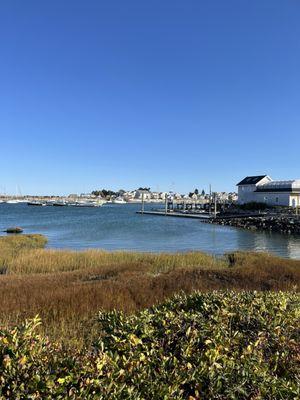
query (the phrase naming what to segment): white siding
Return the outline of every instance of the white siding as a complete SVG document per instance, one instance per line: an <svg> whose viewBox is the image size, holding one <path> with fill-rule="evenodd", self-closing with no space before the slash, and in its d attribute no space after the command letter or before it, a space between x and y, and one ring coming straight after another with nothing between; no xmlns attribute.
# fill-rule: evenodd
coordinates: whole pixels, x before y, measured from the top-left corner
<svg viewBox="0 0 300 400"><path fill-rule="evenodd" d="M258 184L246 185L242 185L238 186L238 202L239 204L243 204L255 201L258 202L257 197L255 191L259 185L265 184L273 180L268 176L266 176L259 181Z"/></svg>
<svg viewBox="0 0 300 400"><path fill-rule="evenodd" d="M256 196L256 200L254 201L265 203L269 205L276 206L276 205L281 206L289 206L290 204L290 193L284 192L256 192L255 194Z"/></svg>
<svg viewBox="0 0 300 400"><path fill-rule="evenodd" d="M290 197L290 202L289 206L294 207L300 207L300 193L298 194L291 194Z"/></svg>
<svg viewBox="0 0 300 400"><path fill-rule="evenodd" d="M255 195L254 191L256 190L256 185L240 185L238 188L238 203L241 204L250 203L248 202L256 201L255 199Z"/></svg>

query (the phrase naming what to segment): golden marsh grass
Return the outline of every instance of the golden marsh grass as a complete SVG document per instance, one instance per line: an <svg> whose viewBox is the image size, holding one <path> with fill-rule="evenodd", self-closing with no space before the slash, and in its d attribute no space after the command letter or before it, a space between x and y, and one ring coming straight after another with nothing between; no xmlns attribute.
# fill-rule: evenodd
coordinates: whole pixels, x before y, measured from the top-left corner
<svg viewBox="0 0 300 400"><path fill-rule="evenodd" d="M99 309L111 310L116 309L131 313L159 303L176 293L182 292L190 293L197 289L203 292L214 290L299 290L300 276L300 261L283 259L266 254L239 252L219 258L198 252L177 254L158 254L123 252L108 252L100 250L92 250L80 252L44 249L46 241L40 234L0 237L0 266L2 273L0 277L0 323L5 326L21 322L26 317L32 317L38 314L43 318L45 331L54 337L59 338L69 343L75 340L83 342L93 335L93 318Z"/></svg>

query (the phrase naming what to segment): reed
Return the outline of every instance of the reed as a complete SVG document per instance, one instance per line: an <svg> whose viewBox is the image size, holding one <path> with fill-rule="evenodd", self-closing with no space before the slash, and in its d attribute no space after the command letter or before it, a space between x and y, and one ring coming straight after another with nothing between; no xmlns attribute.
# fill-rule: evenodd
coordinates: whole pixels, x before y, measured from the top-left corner
<svg viewBox="0 0 300 400"><path fill-rule="evenodd" d="M98 250L79 252L42 249L46 242L42 236L15 236L0 238L0 248L1 260L5 259L5 269L0 277L0 323L5 327L21 322L26 318L39 314L44 322L43 329L50 336L69 343L76 341L78 346L94 339L94 315L99 309L110 310L117 309L129 314L160 303L176 293L191 293L196 290L203 292L214 290L225 290L298 291L300 283L300 261L283 259L262 253L247 253L237 252L218 258L198 252L178 254L159 254L120 252L109 252Z"/></svg>
<svg viewBox="0 0 300 400"><path fill-rule="evenodd" d="M179 254L156 254L146 253L124 252L120 251L114 252L110 252L99 250L90 250L81 252L45 249L38 248L27 251L20 252L8 262L8 273L14 274L51 273L67 271L83 270L91 268L100 267L104 268L117 265L122 268L137 265L154 273L158 273L170 271L179 268L191 267L216 268L224 267L226 263L222 259L199 252L195 252Z"/></svg>
<svg viewBox="0 0 300 400"><path fill-rule="evenodd" d="M44 248L48 240L42 235L34 234L36 235L11 235L0 237L0 273L6 273L9 267L9 265L16 257L33 249Z"/></svg>

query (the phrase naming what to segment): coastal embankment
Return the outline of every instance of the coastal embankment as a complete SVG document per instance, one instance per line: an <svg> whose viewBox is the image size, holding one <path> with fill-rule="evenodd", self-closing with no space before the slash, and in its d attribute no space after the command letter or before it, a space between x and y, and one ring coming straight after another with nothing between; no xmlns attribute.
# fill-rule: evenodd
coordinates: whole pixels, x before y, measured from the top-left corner
<svg viewBox="0 0 300 400"><path fill-rule="evenodd" d="M286 216L282 215L263 215L265 216L223 217L222 216L206 220L205 222L213 224L242 228L254 231L258 230L263 231L276 232L284 234L300 235L300 217L290 215Z"/></svg>

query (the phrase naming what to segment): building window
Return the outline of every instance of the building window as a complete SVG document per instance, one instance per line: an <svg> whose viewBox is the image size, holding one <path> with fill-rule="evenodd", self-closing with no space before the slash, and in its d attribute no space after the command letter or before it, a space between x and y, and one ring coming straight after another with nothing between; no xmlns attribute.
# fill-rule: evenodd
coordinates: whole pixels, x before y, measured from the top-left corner
<svg viewBox="0 0 300 400"><path fill-rule="evenodd" d="M279 199L280 198L276 197L276 203L278 203Z"/></svg>

